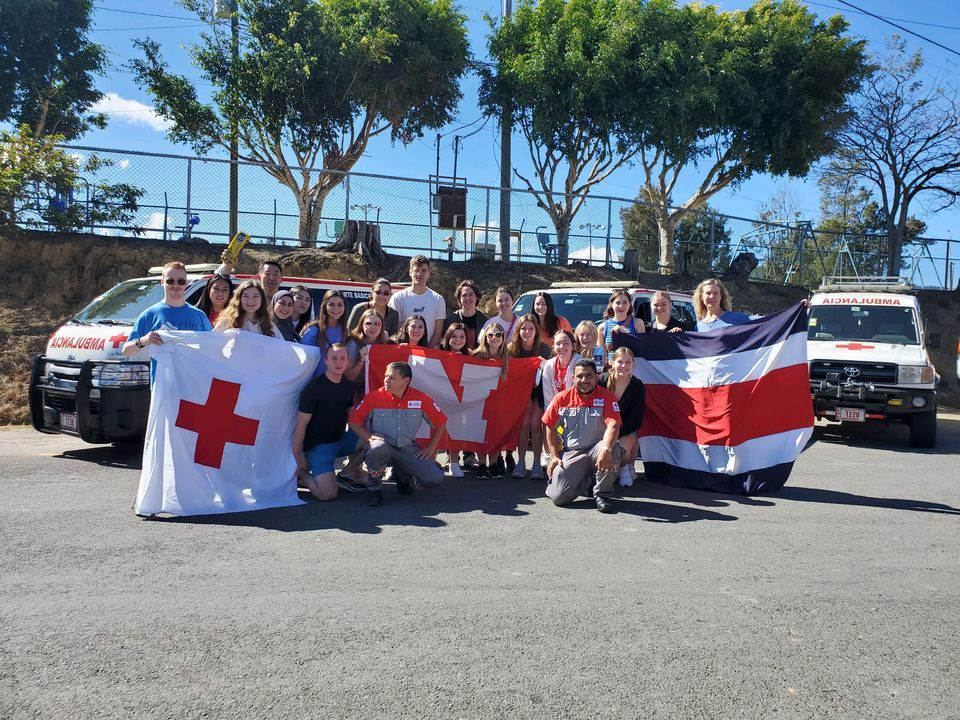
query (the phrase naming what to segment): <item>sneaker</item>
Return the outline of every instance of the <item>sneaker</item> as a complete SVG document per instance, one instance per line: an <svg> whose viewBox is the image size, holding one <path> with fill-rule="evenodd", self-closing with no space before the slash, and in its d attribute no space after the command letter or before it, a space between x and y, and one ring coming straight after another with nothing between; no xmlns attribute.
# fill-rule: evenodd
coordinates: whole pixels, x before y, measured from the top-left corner
<svg viewBox="0 0 960 720"><path fill-rule="evenodd" d="M489 472L490 470L490 476L494 478L498 478L502 477L505 473L504 461L503 461L502 457L490 465Z"/></svg>
<svg viewBox="0 0 960 720"><path fill-rule="evenodd" d="M476 474L476 478L490 478L491 476L490 472L486 464L482 463L477 463Z"/></svg>
<svg viewBox="0 0 960 720"><path fill-rule="evenodd" d="M367 499L366 501L368 506L382 506L382 489L377 489L375 490L367 490Z"/></svg>
<svg viewBox="0 0 960 720"><path fill-rule="evenodd" d="M339 488L347 492L356 493L362 492L366 490L366 485L356 482L356 481L341 474L338 474L336 481Z"/></svg>
<svg viewBox="0 0 960 720"><path fill-rule="evenodd" d="M633 478L630 472L630 467L624 466L620 468L619 475L619 482L620 486L624 487L628 487L632 486L633 482Z"/></svg>
<svg viewBox="0 0 960 720"><path fill-rule="evenodd" d="M511 478L521 479L525 477L526 473L525 459L521 459L519 463L516 464L511 474Z"/></svg>
<svg viewBox="0 0 960 720"><path fill-rule="evenodd" d="M462 464L463 468L470 469L476 469L479 465L477 458L475 453L470 451L465 451L463 454L463 460Z"/></svg>
<svg viewBox="0 0 960 720"><path fill-rule="evenodd" d="M505 468L506 472L510 472L514 470L516 466L516 462L513 457L512 453L506 453L506 461Z"/></svg>
<svg viewBox="0 0 960 720"><path fill-rule="evenodd" d="M546 479L545 468L541 465L537 464L532 468L530 476L531 480L538 481L543 481Z"/></svg>
<svg viewBox="0 0 960 720"><path fill-rule="evenodd" d="M404 477L401 473L397 474L396 482L398 494L403 495L412 495L415 490L414 479L408 476Z"/></svg>
<svg viewBox="0 0 960 720"><path fill-rule="evenodd" d="M544 469L548 466L551 459L549 453L543 453L541 456L540 466Z"/></svg>
<svg viewBox="0 0 960 720"><path fill-rule="evenodd" d="M603 496L599 496L595 499L597 511L606 514L614 514L616 511L613 502L610 498Z"/></svg>
<svg viewBox="0 0 960 720"><path fill-rule="evenodd" d="M452 478L464 478L464 473L459 463L453 462L449 466L449 473Z"/></svg>

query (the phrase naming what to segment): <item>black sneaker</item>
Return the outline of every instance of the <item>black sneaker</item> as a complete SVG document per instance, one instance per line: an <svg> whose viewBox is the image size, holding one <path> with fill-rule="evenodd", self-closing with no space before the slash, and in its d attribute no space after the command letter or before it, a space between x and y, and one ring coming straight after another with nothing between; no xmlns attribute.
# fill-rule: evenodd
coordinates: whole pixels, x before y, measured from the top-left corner
<svg viewBox="0 0 960 720"><path fill-rule="evenodd" d="M476 478L491 478L490 472L486 464L482 463L478 463L476 470Z"/></svg>
<svg viewBox="0 0 960 720"><path fill-rule="evenodd" d="M603 496L599 496L595 499L597 511L606 514L613 514L617 512L611 499Z"/></svg>
<svg viewBox="0 0 960 720"><path fill-rule="evenodd" d="M340 489L347 492L356 493L362 492L366 490L366 485L357 482L341 474L337 474L337 484Z"/></svg>
<svg viewBox="0 0 960 720"><path fill-rule="evenodd" d="M479 465L477 457L475 453L470 451L465 451L463 454L463 461L460 465L465 469L476 469Z"/></svg>
<svg viewBox="0 0 960 720"><path fill-rule="evenodd" d="M513 453L506 453L506 459L505 472L512 472L516 466L516 462L512 454Z"/></svg>
<svg viewBox="0 0 960 720"><path fill-rule="evenodd" d="M491 464L490 469L490 476L494 478L498 478L502 477L505 473L504 462L502 456L495 461L495 462Z"/></svg>
<svg viewBox="0 0 960 720"><path fill-rule="evenodd" d="M396 482L398 494L403 495L411 495L415 492L414 479L410 477L405 478L398 474L397 477Z"/></svg>
<svg viewBox="0 0 960 720"><path fill-rule="evenodd" d="M382 489L377 489L375 490L367 490L367 506L382 506Z"/></svg>

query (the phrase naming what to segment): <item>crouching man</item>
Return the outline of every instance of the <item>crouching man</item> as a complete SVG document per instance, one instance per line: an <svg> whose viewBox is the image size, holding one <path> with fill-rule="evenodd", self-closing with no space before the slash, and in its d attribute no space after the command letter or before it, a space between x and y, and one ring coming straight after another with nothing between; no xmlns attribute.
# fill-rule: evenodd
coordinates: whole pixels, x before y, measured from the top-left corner
<svg viewBox="0 0 960 720"><path fill-rule="evenodd" d="M541 418L547 429L547 444L552 458L547 468L549 482L545 493L559 507L589 494L591 485L597 508L602 513L616 512L611 499L621 459L621 447L618 442L618 434L621 421L617 400L613 393L597 384L596 368L593 359L585 359L575 362L573 374L573 387L556 395Z"/></svg>
<svg viewBox="0 0 960 720"><path fill-rule="evenodd" d="M433 401L423 393L409 386L412 379L412 369L407 362L394 362L387 365L383 387L369 393L350 414L349 425L361 441L370 443L366 453L366 462L369 478L367 488L367 504L373 506L382 505L382 477L387 467L392 467L399 494L412 494L417 480L422 486L436 486L443 480L443 471L432 459L442 435L447 419ZM414 441L424 419L433 429L426 446L422 450Z"/></svg>

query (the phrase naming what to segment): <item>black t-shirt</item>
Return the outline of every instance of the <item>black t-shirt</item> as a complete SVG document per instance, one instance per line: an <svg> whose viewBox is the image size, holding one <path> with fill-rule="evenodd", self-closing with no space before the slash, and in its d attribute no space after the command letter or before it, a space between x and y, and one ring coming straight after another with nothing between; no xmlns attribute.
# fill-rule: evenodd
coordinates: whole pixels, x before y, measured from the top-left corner
<svg viewBox="0 0 960 720"><path fill-rule="evenodd" d="M653 322L645 323L645 332L668 332L674 328L678 328L682 330L686 330L683 324L673 316L671 316L667 324L666 328L661 329L661 328L654 327Z"/></svg>
<svg viewBox="0 0 960 720"><path fill-rule="evenodd" d="M317 446L339 441L345 433L348 414L353 405L354 384L344 377L339 383L332 382L325 374L321 374L310 381L301 394L298 411L312 415L307 427L303 444L304 450L311 450Z"/></svg>

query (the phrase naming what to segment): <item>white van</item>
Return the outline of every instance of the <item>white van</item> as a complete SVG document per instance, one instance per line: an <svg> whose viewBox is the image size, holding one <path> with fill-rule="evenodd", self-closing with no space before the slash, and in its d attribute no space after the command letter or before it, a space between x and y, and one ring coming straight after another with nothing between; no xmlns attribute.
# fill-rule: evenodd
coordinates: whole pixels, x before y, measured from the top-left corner
<svg viewBox="0 0 960 720"><path fill-rule="evenodd" d="M811 300L807 346L812 398L816 417L846 423L901 421L909 424L911 445L931 448L936 444L937 374L928 354L924 320L918 299L910 287L896 278L828 278ZM930 346L938 345L939 337L930 337Z"/></svg>
<svg viewBox="0 0 960 720"><path fill-rule="evenodd" d="M162 300L161 268L151 268L148 276L124 281L99 296L51 335L44 353L35 359L29 385L29 403L33 427L40 432L72 434L92 443L137 440L144 436L150 400L149 356L146 348L128 360L120 352L136 319L143 310ZM313 298L314 314L326 290L342 290L347 302L347 314L356 303L368 300L371 283L363 282L285 277L281 286L305 285ZM186 265L188 282L185 299L195 305L217 264ZM232 280L237 283L252 276L236 275Z"/></svg>

